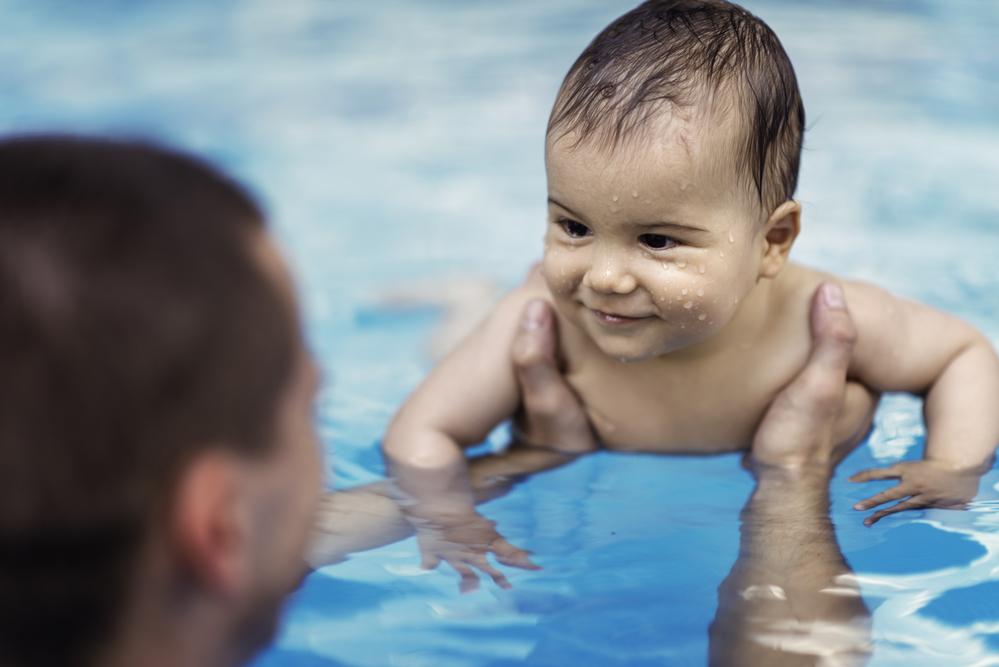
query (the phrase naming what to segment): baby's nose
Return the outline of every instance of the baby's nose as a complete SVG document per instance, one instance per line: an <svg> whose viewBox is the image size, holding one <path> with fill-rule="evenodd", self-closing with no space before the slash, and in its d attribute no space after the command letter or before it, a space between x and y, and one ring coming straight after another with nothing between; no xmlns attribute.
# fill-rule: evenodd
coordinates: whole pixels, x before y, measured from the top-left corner
<svg viewBox="0 0 999 667"><path fill-rule="evenodd" d="M586 286L595 291L605 293L628 294L636 289L637 283L634 277L627 269L627 263L618 258L606 255L597 258L588 271L584 282Z"/></svg>

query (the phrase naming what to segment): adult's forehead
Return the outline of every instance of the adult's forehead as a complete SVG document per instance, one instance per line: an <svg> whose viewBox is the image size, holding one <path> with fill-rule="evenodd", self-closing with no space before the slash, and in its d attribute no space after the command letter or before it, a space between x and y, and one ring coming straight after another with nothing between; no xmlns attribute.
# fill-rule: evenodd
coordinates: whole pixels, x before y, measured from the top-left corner
<svg viewBox="0 0 999 667"><path fill-rule="evenodd" d="M250 240L250 250L252 255L267 275L285 290L293 291L292 278L280 250L275 241L267 231L262 229L254 232Z"/></svg>
<svg viewBox="0 0 999 667"><path fill-rule="evenodd" d="M263 227L253 231L250 241L250 252L268 278L277 289L279 293L289 306L289 311L298 323L301 318L296 286L293 275L275 239Z"/></svg>

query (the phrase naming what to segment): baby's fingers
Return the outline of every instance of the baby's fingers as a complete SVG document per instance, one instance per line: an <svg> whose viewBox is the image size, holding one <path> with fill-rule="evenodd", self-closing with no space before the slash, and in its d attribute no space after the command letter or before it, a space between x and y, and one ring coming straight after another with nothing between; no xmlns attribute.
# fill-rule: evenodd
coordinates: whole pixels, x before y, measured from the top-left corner
<svg viewBox="0 0 999 667"><path fill-rule="evenodd" d="M864 520L865 526L871 526L878 521L888 515L903 511L910 509L924 508L925 504L919 497L913 497L898 503L888 508L883 509L876 512Z"/></svg>
<svg viewBox="0 0 999 667"><path fill-rule="evenodd" d="M484 573L490 576L494 582L500 587L504 589L510 589L513 587L503 573L489 563L485 555L481 555L475 557L470 561L472 565Z"/></svg>
<svg viewBox="0 0 999 667"><path fill-rule="evenodd" d="M447 559L448 564L451 565L460 576L459 587L459 591L463 594L477 590L479 586L479 579L471 567L463 562L451 559Z"/></svg>
<svg viewBox="0 0 999 667"><path fill-rule="evenodd" d="M901 471L898 465L893 465L883 468L875 468L869 469L856 473L848 479L852 482L864 482L876 480L893 479L901 478Z"/></svg>
<svg viewBox="0 0 999 667"><path fill-rule="evenodd" d="M856 503L853 507L856 510L865 510L892 501L901 499L912 495L911 490L903 483L879 493L871 497Z"/></svg>
<svg viewBox="0 0 999 667"><path fill-rule="evenodd" d="M530 561L530 552L519 548L511 544L503 538L495 538L490 546L492 551L499 562L505 565L528 570L539 570L543 568Z"/></svg>
<svg viewBox="0 0 999 667"><path fill-rule="evenodd" d="M421 568L425 570L432 570L437 568L440 562L440 558L433 553L425 552L421 554Z"/></svg>

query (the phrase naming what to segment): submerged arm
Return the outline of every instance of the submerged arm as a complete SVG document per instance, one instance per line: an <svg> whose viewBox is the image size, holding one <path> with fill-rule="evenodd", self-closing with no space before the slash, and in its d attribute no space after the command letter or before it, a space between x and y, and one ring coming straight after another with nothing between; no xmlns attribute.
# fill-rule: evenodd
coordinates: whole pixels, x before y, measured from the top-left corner
<svg viewBox="0 0 999 667"><path fill-rule="evenodd" d="M719 588L719 608L709 632L711 665L766 665L771 666L823 664L834 655L839 664L864 664L869 653L869 613L837 544L829 514L828 482L832 471L826 466L790 468L761 466L756 469L757 485L741 514L741 536L738 560Z"/></svg>
<svg viewBox="0 0 999 667"><path fill-rule="evenodd" d="M388 481L374 483L346 490L326 493L321 499L315 523L312 542L307 560L315 568L345 560L350 554L380 547L403 539L413 534L413 529L396 502L392 485ZM561 466L573 460L574 456L513 442L506 452L473 459L469 464L469 486L476 503L485 502L504 495L515 485L529 475Z"/></svg>

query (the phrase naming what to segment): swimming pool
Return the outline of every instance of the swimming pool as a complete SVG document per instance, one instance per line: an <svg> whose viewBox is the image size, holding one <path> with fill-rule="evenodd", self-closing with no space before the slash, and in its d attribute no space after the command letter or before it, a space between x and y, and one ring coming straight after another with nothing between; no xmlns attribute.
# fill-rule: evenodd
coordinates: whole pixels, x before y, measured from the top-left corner
<svg viewBox="0 0 999 667"><path fill-rule="evenodd" d="M377 295L399 284L479 278L510 286L540 253L544 192L541 146L547 110L564 70L596 31L632 3L558 0L541 3L383 0L379 3L294 1L132 3L104 0L98 3L0 3L0 125L3 131L49 128L121 131L156 136L212 156L258 189L298 270L311 339L330 375L319 411L339 487L378 479L377 441L391 413L427 369L422 345L436 318L432 311L389 312L377 307ZM705 662L718 587L737 558L740 510L754 485L735 457L681 458L600 454L529 480L483 509L514 541L535 551L543 573L510 572L515 589L459 596L451 574L419 572L412 539L316 572L293 599L278 642L256 665L699 665ZM999 6L988 2L841 2L766 1L745 3L778 31L796 66L810 118L799 195L805 206L803 234L794 252L798 260L881 285L964 316L999 341L999 54L991 42L999 29ZM840 549L856 574L872 617L873 665L999 665L999 471L987 474L972 512L932 511L894 516L867 530L849 505L873 490L844 482L857 469L920 454L923 433L916 400L891 396L882 406L872 438L840 467L832 485L832 515Z"/></svg>

